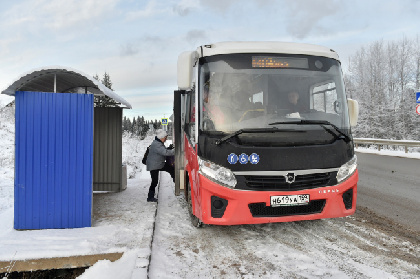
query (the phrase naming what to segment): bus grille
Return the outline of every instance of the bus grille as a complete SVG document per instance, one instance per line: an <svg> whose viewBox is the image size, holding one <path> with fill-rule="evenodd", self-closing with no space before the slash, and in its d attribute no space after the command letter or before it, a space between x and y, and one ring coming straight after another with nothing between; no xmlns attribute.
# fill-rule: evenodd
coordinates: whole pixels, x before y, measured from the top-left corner
<svg viewBox="0 0 420 279"><path fill-rule="evenodd" d="M266 206L266 203L255 203L249 204L249 208L253 217L278 217L296 215L305 215L310 214L321 213L325 205L326 201L325 199L323 200L316 200L310 201L308 205L288 206L284 206L274 207Z"/></svg>
<svg viewBox="0 0 420 279"><path fill-rule="evenodd" d="M237 184L236 189L248 190L267 191L293 191L316 188L321 187L332 186L337 184L336 176L337 172L329 172L325 173L317 173L302 175L296 175L294 183L287 183L284 176L255 176L251 175L237 176Z"/></svg>

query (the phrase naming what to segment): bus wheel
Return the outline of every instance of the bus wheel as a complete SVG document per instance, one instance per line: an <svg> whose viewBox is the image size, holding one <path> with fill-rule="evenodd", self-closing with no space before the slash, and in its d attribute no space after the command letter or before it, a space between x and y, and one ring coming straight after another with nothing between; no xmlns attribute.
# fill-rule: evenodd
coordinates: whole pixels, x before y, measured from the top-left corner
<svg viewBox="0 0 420 279"><path fill-rule="evenodd" d="M188 190L188 196L187 198L188 202L188 206L191 222L193 226L198 228L202 227L202 225L203 223L199 220L200 219L193 214L192 203L192 195L190 183L188 180L188 186L187 184Z"/></svg>

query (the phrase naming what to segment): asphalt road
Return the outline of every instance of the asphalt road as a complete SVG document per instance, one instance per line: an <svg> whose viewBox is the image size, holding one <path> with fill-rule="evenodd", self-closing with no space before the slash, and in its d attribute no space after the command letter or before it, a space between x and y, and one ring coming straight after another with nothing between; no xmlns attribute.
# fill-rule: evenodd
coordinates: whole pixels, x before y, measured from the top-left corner
<svg viewBox="0 0 420 279"><path fill-rule="evenodd" d="M381 217L386 217L399 224L406 226L415 231L420 232L420 160L372 154L361 153L357 153L358 161L359 179L358 188L357 207L369 209Z"/></svg>

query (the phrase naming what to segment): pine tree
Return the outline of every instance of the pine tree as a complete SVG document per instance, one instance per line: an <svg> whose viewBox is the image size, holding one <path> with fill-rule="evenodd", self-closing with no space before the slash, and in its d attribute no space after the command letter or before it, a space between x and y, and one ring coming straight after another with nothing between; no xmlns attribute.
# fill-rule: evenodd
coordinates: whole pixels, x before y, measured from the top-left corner
<svg viewBox="0 0 420 279"><path fill-rule="evenodd" d="M124 115L123 122L123 132L130 132L131 134L131 123L130 119L125 116Z"/></svg>
<svg viewBox="0 0 420 279"><path fill-rule="evenodd" d="M105 72L103 77L102 82L105 86L112 90L113 90L112 88L112 84L109 74L106 72Z"/></svg>
<svg viewBox="0 0 420 279"><path fill-rule="evenodd" d="M132 133L132 124L130 118L127 118L126 123L126 131L130 133Z"/></svg>
<svg viewBox="0 0 420 279"><path fill-rule="evenodd" d="M141 134L142 126L141 120L140 116L137 116L136 123L137 127L136 128L137 132L136 130L136 135L139 136Z"/></svg>
<svg viewBox="0 0 420 279"><path fill-rule="evenodd" d="M116 101L109 97L105 95L103 96L95 96L94 98L94 102L96 107L118 107L119 104L121 104L116 102ZM113 90L112 88L112 84L111 79L109 74L105 72L102 80L101 81L105 86L111 90ZM97 74L96 75L92 77L99 81L99 78Z"/></svg>
<svg viewBox="0 0 420 279"><path fill-rule="evenodd" d="M138 129L137 122L135 117L133 117L132 125L132 129L131 131L133 135L137 135L138 133Z"/></svg>

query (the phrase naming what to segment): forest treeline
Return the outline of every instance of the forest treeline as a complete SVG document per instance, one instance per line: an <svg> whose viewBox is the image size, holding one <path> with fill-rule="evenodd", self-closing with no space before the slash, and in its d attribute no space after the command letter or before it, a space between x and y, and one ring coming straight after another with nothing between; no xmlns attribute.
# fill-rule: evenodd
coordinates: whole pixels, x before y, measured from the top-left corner
<svg viewBox="0 0 420 279"><path fill-rule="evenodd" d="M357 100L359 104L359 120L357 126L352 129L354 137L364 138L420 140L420 116L416 112L416 92L420 91L420 36L410 39L405 37L399 40L386 42L382 40L376 41L366 47L359 48L349 60L349 69L344 78L348 97Z"/></svg>
<svg viewBox="0 0 420 279"><path fill-rule="evenodd" d="M151 126L152 126L154 130L161 128L161 122L155 119L154 121L150 120L145 120L143 116L141 116L133 117L132 121L131 119L124 116L122 126L123 124L123 133L129 133L132 135L141 137L142 139L146 136L148 131L149 131Z"/></svg>

